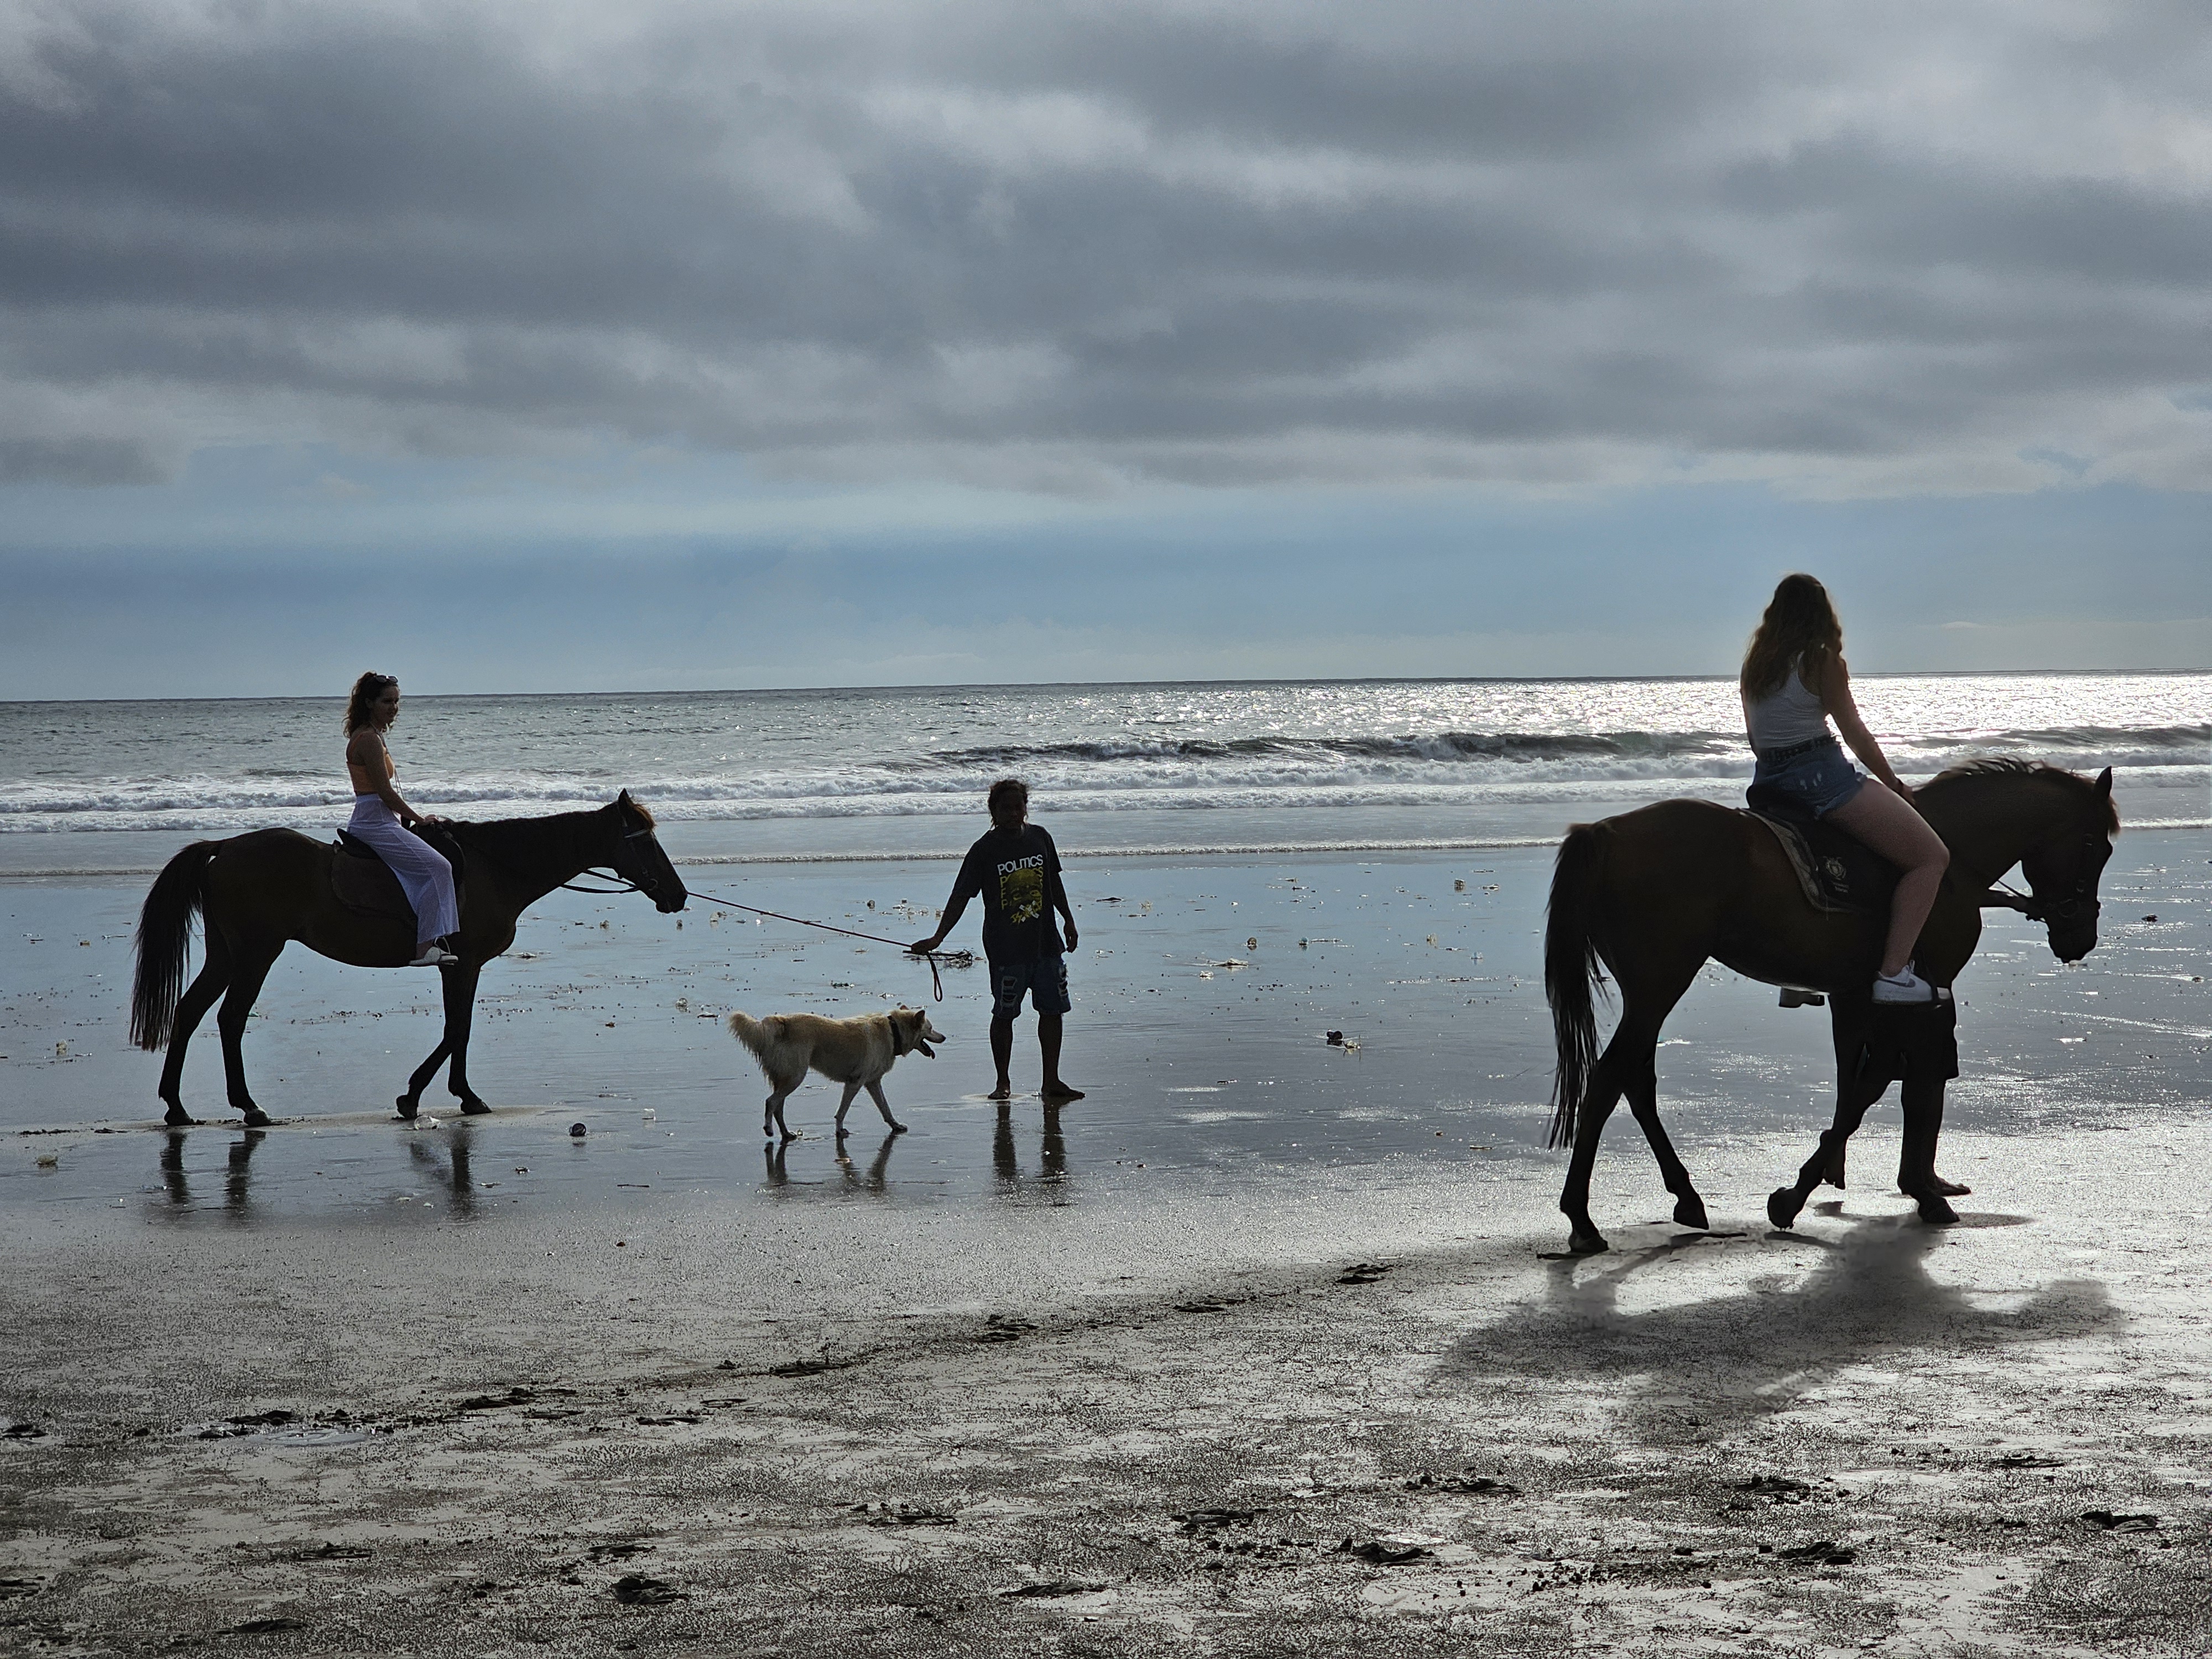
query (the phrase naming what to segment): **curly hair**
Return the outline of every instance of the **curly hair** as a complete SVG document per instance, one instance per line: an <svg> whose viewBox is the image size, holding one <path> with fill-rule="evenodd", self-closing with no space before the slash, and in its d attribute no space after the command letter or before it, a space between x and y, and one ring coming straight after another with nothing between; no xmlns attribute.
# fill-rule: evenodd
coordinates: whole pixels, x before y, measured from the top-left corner
<svg viewBox="0 0 2212 1659"><path fill-rule="evenodd" d="M1013 809L1017 821L1026 815L1029 793L1026 785L1019 780L1006 777L996 782L991 787L987 798L987 807L994 823L1000 819L1003 809Z"/></svg>
<svg viewBox="0 0 2212 1659"><path fill-rule="evenodd" d="M374 724L370 710L373 704L386 689L398 683L395 677L371 671L362 674L354 684L349 698L344 717L344 732L349 738L358 730Z"/></svg>
<svg viewBox="0 0 2212 1659"><path fill-rule="evenodd" d="M1740 676L1740 687L1746 698L1761 698L1781 688L1794 667L1802 672L1804 661L1821 653L1841 655L1843 630L1825 586L1811 575L1800 573L1785 576L1780 582L1747 646Z"/></svg>

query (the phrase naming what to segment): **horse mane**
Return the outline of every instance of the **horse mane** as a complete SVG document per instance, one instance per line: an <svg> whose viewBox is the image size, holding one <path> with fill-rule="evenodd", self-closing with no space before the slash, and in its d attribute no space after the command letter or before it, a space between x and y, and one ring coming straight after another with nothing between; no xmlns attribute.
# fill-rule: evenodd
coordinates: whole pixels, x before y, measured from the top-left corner
<svg viewBox="0 0 2212 1659"><path fill-rule="evenodd" d="M1984 757L1973 759L1942 772L1921 788L1942 792L1948 788L1989 779L2021 777L2045 780L2087 798L2094 795L2095 782L2069 770L2045 763L2009 757ZM2118 835L2121 827L2116 803L2108 794L2105 799L2105 827L2107 834Z"/></svg>

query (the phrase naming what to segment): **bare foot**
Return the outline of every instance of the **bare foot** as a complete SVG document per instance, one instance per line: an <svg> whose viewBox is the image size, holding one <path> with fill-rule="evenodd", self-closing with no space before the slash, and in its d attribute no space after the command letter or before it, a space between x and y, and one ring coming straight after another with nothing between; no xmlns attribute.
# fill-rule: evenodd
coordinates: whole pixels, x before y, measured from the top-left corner
<svg viewBox="0 0 2212 1659"><path fill-rule="evenodd" d="M1085 1093L1056 1079L1046 1084L1041 1091L1041 1098L1044 1103L1058 1104L1085 1098Z"/></svg>
<svg viewBox="0 0 2212 1659"><path fill-rule="evenodd" d="M988 1100L1005 1101L1012 1099L1012 1092L1010 1081L1001 1079L984 1097Z"/></svg>

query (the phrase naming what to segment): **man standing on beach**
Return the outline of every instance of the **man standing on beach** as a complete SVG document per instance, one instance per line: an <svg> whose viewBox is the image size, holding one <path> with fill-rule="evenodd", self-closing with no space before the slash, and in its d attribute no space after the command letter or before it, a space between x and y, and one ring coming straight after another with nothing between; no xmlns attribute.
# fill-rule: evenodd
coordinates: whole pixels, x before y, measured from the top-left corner
<svg viewBox="0 0 2212 1659"><path fill-rule="evenodd" d="M965 857L936 933L909 946L918 955L936 950L960 919L970 898L981 896L984 904L983 942L994 1000L989 1035L997 1075L989 1099L1008 1100L1014 1022L1026 992L1036 1011L1042 1065L1042 1099L1051 1105L1084 1097L1058 1074L1065 1014L1071 1006L1060 938L1053 923L1053 910L1063 919L1066 950L1075 950L1079 933L1063 884L1056 848L1046 830L1027 823L1028 790L1021 781L1006 778L992 786L987 800L994 827L973 845Z"/></svg>

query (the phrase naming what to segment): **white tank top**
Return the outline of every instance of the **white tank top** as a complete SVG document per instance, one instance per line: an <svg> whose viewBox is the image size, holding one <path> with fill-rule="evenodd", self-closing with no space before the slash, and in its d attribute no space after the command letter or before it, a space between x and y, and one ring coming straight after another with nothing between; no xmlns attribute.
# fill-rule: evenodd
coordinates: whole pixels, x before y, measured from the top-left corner
<svg viewBox="0 0 2212 1659"><path fill-rule="evenodd" d="M1751 745L1757 755L1819 740L1831 734L1820 696L1806 687L1795 665L1780 687L1760 699L1745 702L1747 728Z"/></svg>

